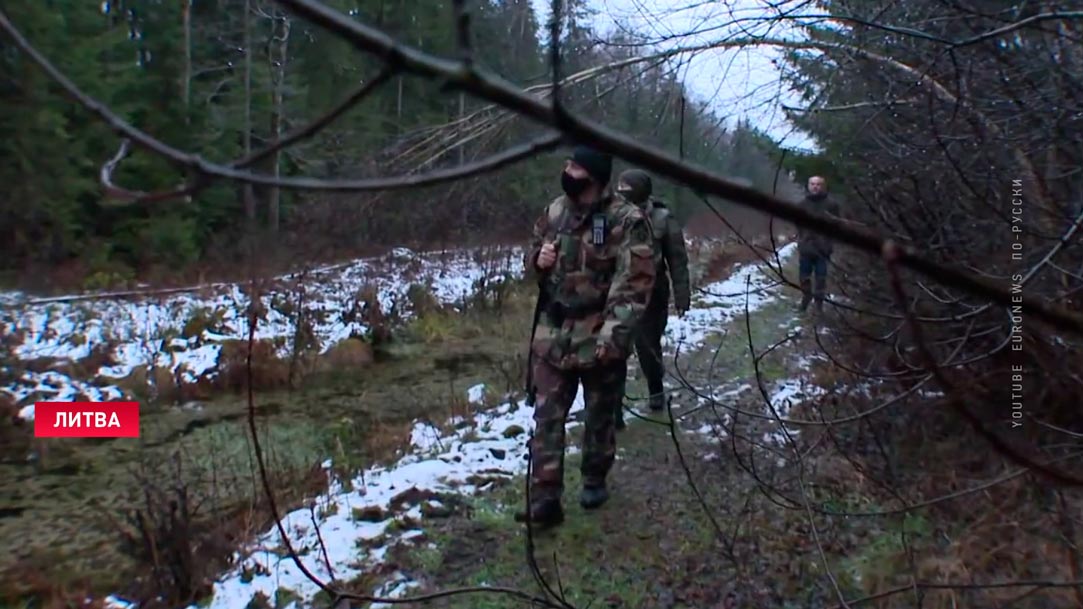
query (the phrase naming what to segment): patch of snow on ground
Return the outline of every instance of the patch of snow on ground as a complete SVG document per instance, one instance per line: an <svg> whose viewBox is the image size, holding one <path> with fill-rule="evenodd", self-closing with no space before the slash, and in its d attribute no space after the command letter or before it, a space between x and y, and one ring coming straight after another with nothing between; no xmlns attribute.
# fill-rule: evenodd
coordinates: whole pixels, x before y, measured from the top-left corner
<svg viewBox="0 0 1083 609"><path fill-rule="evenodd" d="M787 418L792 408L806 399L823 393L822 389L803 380L797 379L787 379L777 383L770 397L772 409L781 418Z"/></svg>
<svg viewBox="0 0 1083 609"><path fill-rule="evenodd" d="M130 602L113 595L105 596L104 602L105 606L114 609L132 609L136 606ZM89 603L92 599L88 599Z"/></svg>
<svg viewBox="0 0 1083 609"><path fill-rule="evenodd" d="M679 419L684 419L709 409L725 420L728 420L728 414L726 406L742 394L748 391L752 390L752 385L743 382L742 384L734 388L721 391L716 390L712 396L700 395L697 399L697 405L681 411L678 416Z"/></svg>
<svg viewBox="0 0 1083 609"><path fill-rule="evenodd" d="M346 492L340 482L333 482L328 496L320 501L317 511L320 531L336 578L347 580L380 563L390 546L402 541L402 534L387 534L395 515L385 511L387 518L379 522L355 521L353 511L373 507L389 510L393 497L412 488L425 491L473 494L488 488L484 484L479 488L468 481L476 477L508 477L524 474L527 468L527 441L533 429L533 408L527 407L524 402L508 403L476 415L472 425L441 435L432 424L417 423L412 434L410 452L391 467L372 467L352 481L353 490ZM256 540L253 547L269 549L239 557L239 566L219 581L214 588L214 595L207 609L243 609L258 591L273 598L277 588L288 588L307 600L320 590L298 570L293 561L269 550L285 547L276 527ZM291 535L291 543L309 570L322 579L330 580L309 510L305 508L283 515L283 526ZM377 540L386 534L389 541L375 548L359 548L357 540ZM581 386L571 409L572 415L584 410L583 392ZM391 583L391 588L410 587L409 578ZM422 520L421 511L416 507L408 513L415 519ZM245 571L252 578L246 584ZM418 533L406 533L408 539Z"/></svg>
<svg viewBox="0 0 1083 609"><path fill-rule="evenodd" d="M700 398L700 405L681 414L682 417L687 416L713 407L715 417L707 414L708 420L692 431L697 434L706 436L713 440L720 440L728 437L728 428L732 421L731 413L726 409L725 405L744 393L752 390L752 385L743 383L735 388L716 392L713 397L714 402L705 397Z"/></svg>
<svg viewBox="0 0 1083 609"><path fill-rule="evenodd" d="M20 405L43 400L70 400L81 394L93 400L121 398L122 392L114 383L139 368L157 366L169 369L187 382L215 375L222 341L248 339L247 292L240 284L211 284L186 292L132 299L119 296L85 301L30 300L18 292L0 293L0 337L15 339L14 355L22 361L53 357L62 363L76 361L107 351L114 362L101 365L93 382L78 381L58 370L46 374L27 372L0 390L10 395ZM277 340L280 356L289 354L296 331L292 310L300 303L300 284L305 291L305 310L311 317L321 354L348 337L366 332L358 317L358 293L367 283L376 286L382 309L389 312L393 304L404 319L410 317L406 296L411 284L427 285L440 302L457 306L486 282L522 276L522 249L505 247L496 258L477 248L420 254L400 247L387 255L314 270L304 276L294 274L277 277L261 299L265 315L257 324L255 339ZM33 406L23 409L26 417L32 417Z"/></svg>
<svg viewBox="0 0 1083 609"><path fill-rule="evenodd" d="M418 584L400 572L396 572L393 576L391 580L382 585L374 592L373 596L380 598L396 599L404 597L409 590L418 586ZM370 605L370 609L388 609L398 605L389 603L374 603Z"/></svg>
<svg viewBox="0 0 1083 609"><path fill-rule="evenodd" d="M746 300L749 312L754 312L774 299L780 287L770 273L762 268L762 264L750 264L734 270L728 278L705 286L699 298L693 297L694 307L681 318L674 315L669 316L663 344L663 349L672 350L679 344L682 351L694 349L702 345L708 336L737 316L745 313ZM784 263L796 250L796 243L791 243L778 249L778 258Z"/></svg>
<svg viewBox="0 0 1083 609"><path fill-rule="evenodd" d="M773 420L776 414L778 418L787 419L793 407L824 394L824 389L803 379L789 379L776 382L770 394L771 409L766 412ZM778 429L764 434L764 441L778 445L787 445L787 432L791 438L799 432L796 427L772 420L772 425ZM781 428L785 425L785 431Z"/></svg>
<svg viewBox="0 0 1083 609"><path fill-rule="evenodd" d="M73 401L85 399L93 401L103 401L118 400L123 397L122 391L114 387L97 387L81 381L74 380L60 373L51 371L41 373L33 372L27 372L22 375L21 379L28 394L50 395L50 401ZM34 421L34 404L22 406L19 412L20 417L29 421Z"/></svg>
<svg viewBox="0 0 1083 609"><path fill-rule="evenodd" d="M468 402L475 404L479 404L483 402L485 395L485 384L479 384L468 388Z"/></svg>

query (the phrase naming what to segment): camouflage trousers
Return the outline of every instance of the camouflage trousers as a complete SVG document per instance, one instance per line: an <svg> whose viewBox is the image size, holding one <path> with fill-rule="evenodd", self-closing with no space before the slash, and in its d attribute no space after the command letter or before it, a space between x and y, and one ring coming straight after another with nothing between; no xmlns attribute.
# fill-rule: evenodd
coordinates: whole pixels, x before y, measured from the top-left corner
<svg viewBox="0 0 1083 609"><path fill-rule="evenodd" d="M615 406L620 404L622 376L621 371L627 368L625 359L576 370L561 370L541 358L535 358L533 376L537 392L534 416L535 428L532 449L531 501L561 498L563 490L566 421L581 381L584 389L586 417L584 428L581 472L584 486L602 486L615 460L616 436L613 414Z"/></svg>
<svg viewBox="0 0 1083 609"><path fill-rule="evenodd" d="M663 360L661 341L668 323L669 290L658 290L653 293L649 304L636 330L634 342L636 355L641 369L647 382L649 393L653 400L661 401L665 390L663 382L665 370ZM626 394L627 365L622 372L620 395L622 399L616 406L616 418L622 417L623 398Z"/></svg>

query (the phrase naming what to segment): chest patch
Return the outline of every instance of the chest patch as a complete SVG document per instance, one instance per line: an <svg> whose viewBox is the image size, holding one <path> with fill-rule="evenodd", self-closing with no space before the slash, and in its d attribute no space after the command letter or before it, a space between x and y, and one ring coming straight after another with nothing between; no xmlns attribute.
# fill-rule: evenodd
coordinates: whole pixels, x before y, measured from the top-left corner
<svg viewBox="0 0 1083 609"><path fill-rule="evenodd" d="M607 227L607 219L605 214L595 214L592 218L592 244L597 247L605 246Z"/></svg>

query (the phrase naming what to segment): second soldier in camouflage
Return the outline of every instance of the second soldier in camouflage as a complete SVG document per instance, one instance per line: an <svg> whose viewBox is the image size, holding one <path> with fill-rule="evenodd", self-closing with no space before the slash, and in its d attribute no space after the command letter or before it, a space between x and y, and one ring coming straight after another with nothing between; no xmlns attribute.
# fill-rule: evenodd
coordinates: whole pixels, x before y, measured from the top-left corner
<svg viewBox="0 0 1083 609"><path fill-rule="evenodd" d="M638 327L635 338L635 351L648 385L650 409L658 411L664 407L664 367L661 342L668 322L668 309L671 290L678 315L683 315L690 307L690 284L687 254L682 229L677 220L662 202L652 197L652 182L650 176L642 170L632 169L622 173L617 182L617 193L644 211L649 217L652 227L654 262L656 270L654 288L648 306ZM618 429L624 426L622 405L616 409L616 421ZM625 383L622 380L622 397Z"/></svg>

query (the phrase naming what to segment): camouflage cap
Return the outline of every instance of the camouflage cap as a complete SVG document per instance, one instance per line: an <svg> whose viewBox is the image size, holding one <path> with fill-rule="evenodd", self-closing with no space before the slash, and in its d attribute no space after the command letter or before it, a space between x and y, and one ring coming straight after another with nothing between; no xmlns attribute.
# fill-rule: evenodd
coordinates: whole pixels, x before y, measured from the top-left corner
<svg viewBox="0 0 1083 609"><path fill-rule="evenodd" d="M652 193L652 182L650 176L644 171L637 169L629 169L620 174L618 179L617 192L632 202L637 204L642 203L648 199Z"/></svg>

